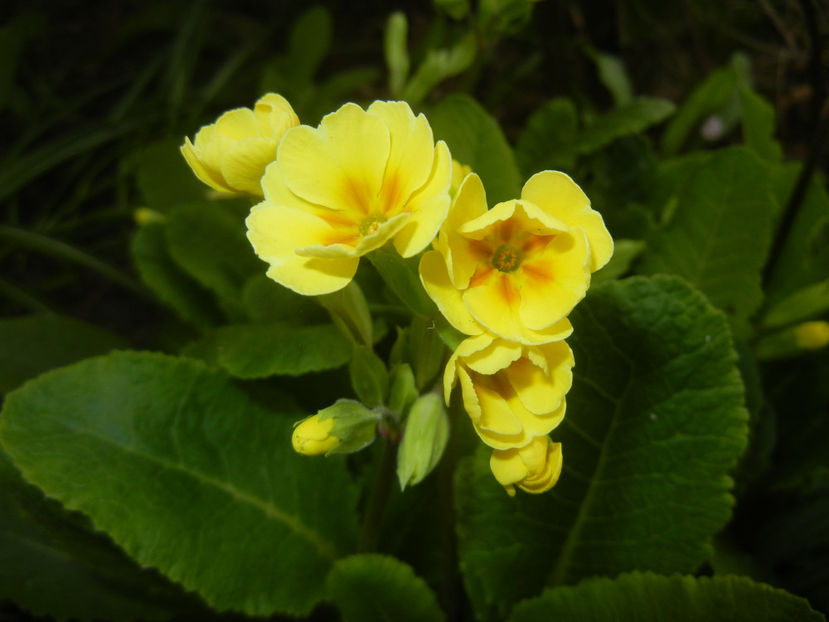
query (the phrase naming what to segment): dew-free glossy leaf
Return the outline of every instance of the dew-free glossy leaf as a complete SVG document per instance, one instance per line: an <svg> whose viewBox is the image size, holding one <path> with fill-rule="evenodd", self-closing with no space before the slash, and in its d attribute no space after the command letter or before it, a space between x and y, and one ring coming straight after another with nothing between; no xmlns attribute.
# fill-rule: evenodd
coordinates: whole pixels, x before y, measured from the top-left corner
<svg viewBox="0 0 829 622"><path fill-rule="evenodd" d="M552 620L577 620L581 622L665 622L695 622L703 620L707 622L821 622L825 617L812 609L806 600L770 586L743 577L729 576L719 577L661 576L650 573L629 573L613 579L603 578L588 580L574 587L564 587L546 591L542 596L518 604L509 622L538 622Z"/></svg>
<svg viewBox="0 0 829 622"><path fill-rule="evenodd" d="M489 472L488 450L463 463L456 475L460 562L470 597L480 619L503 619L514 602L537 593L546 585L570 584L597 574L612 574L635 569L663 572L691 572L711 554L710 538L727 522L733 502L729 474L746 444L747 416L743 405L743 390L726 320L702 296L679 278L633 278L596 286L570 316L575 330L569 341L575 354L574 385L567 397L567 416L551 436L563 446L564 465L560 480L548 494L508 497Z"/></svg>
<svg viewBox="0 0 829 622"><path fill-rule="evenodd" d="M137 172L136 170L137 183L145 205L163 212L169 211L175 205L204 199L209 189L205 184L198 180L182 156L179 148L184 139L166 139L147 146L136 155Z"/></svg>
<svg viewBox="0 0 829 622"><path fill-rule="evenodd" d="M126 343L117 335L101 328L71 318L54 315L34 315L0 320L0 396L17 387L26 380L55 367L59 367L92 356L105 353L113 349L125 347Z"/></svg>
<svg viewBox="0 0 829 622"><path fill-rule="evenodd" d="M333 560L351 549L355 538L354 491L340 461L311 460L294 454L290 446L291 420L260 409L223 374L195 361L148 353L120 352L49 372L8 396L0 420L0 441L24 477L71 510L80 510L141 565L155 567L171 579L196 592L216 610L233 609L257 616L277 612L305 614L324 596L324 579Z"/></svg>
<svg viewBox="0 0 829 622"><path fill-rule="evenodd" d="M488 201L492 205L498 202L516 198L520 195L521 177L512 151L499 125L475 100L465 95L450 95L442 100L429 111L428 116L436 138L445 140L450 149L453 159L468 166L481 177L485 187Z"/></svg>
<svg viewBox="0 0 829 622"><path fill-rule="evenodd" d="M326 582L330 596L342 613L344 622L366 622L372 620L392 620L396 622L438 622L446 618L437 603L435 596L423 579L417 576L410 566L392 557L375 554L367 554L348 557L335 562Z"/></svg>
<svg viewBox="0 0 829 622"><path fill-rule="evenodd" d="M704 161L669 200L674 207L670 223L649 233L646 248L636 267L643 274L665 273L679 275L700 289L712 303L730 315L737 337L745 337L748 331L748 320L762 303L761 274L771 241L772 220L778 208L770 183L770 169L745 147L734 147L717 153Z"/></svg>

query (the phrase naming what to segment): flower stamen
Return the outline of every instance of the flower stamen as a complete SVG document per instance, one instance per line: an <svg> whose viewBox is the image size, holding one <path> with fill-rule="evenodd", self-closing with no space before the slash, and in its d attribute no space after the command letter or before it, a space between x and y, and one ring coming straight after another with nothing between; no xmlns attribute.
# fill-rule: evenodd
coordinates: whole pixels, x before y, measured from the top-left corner
<svg viewBox="0 0 829 622"><path fill-rule="evenodd" d="M507 273L515 271L521 264L522 260L522 256L519 250L508 244L501 244L495 251L492 257L491 263L493 267L502 272Z"/></svg>

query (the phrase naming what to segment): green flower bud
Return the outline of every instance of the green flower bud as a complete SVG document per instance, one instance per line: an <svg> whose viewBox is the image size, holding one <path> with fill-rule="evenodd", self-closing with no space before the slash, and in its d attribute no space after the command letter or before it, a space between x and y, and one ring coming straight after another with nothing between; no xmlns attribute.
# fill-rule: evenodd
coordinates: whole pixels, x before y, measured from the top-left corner
<svg viewBox="0 0 829 622"><path fill-rule="evenodd" d="M439 461L448 441L449 426L447 413L441 397L434 393L429 393L418 398L411 407L398 454L397 474L402 490L408 485L414 485L420 482L432 471Z"/></svg>
<svg viewBox="0 0 829 622"><path fill-rule="evenodd" d="M789 357L801 354L806 350L816 350L829 345L829 323L822 321L811 321L802 323L765 337L757 342L756 349L757 358L761 360L769 360Z"/></svg>
<svg viewBox="0 0 829 622"><path fill-rule="evenodd" d="M413 372L409 364L403 363L396 366L393 370L391 374L388 404L388 408L394 413L398 415L404 414L406 410L418 396Z"/></svg>
<svg viewBox="0 0 829 622"><path fill-rule="evenodd" d="M292 438L292 443L295 451L300 454L313 456L355 452L369 445L375 438L377 424L381 416L356 401L343 399L311 416L299 421L295 426Z"/></svg>

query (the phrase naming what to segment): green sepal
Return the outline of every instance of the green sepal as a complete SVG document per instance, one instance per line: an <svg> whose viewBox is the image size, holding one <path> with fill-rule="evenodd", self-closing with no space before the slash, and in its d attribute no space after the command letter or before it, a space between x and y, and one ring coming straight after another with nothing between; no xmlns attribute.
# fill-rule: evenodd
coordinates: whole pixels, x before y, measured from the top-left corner
<svg viewBox="0 0 829 622"><path fill-rule="evenodd" d="M389 385L389 374L385 364L372 350L364 346L355 346L349 366L349 373L352 386L357 396L363 403L372 408L385 403Z"/></svg>
<svg viewBox="0 0 829 622"><path fill-rule="evenodd" d="M330 434L340 440L340 444L328 451L326 455L356 452L366 447L372 443L376 435L376 426L380 419L380 415L357 401L348 399L340 399L332 405L320 410L316 415L320 421L333 418L334 422Z"/></svg>
<svg viewBox="0 0 829 622"><path fill-rule="evenodd" d="M417 388L421 391L427 389L429 384L436 378L443 364L445 352L445 346L432 321L416 317L412 322L407 332L409 352Z"/></svg>
<svg viewBox="0 0 829 622"><path fill-rule="evenodd" d="M410 365L406 363L400 363L394 367L391 373L388 403L387 406L395 414L402 415L414 401L418 395L416 386L414 373Z"/></svg>
<svg viewBox="0 0 829 622"><path fill-rule="evenodd" d="M449 429L448 417L442 397L434 393L429 393L418 398L412 406L407 421L398 453L397 473L401 488L419 483L435 468L441 457L448 441Z"/></svg>

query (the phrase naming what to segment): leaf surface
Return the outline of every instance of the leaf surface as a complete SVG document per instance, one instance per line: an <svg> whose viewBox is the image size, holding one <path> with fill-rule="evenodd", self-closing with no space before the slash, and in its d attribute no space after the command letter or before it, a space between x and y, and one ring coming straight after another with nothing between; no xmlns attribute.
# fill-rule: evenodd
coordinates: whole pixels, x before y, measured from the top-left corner
<svg viewBox="0 0 829 622"><path fill-rule="evenodd" d="M352 547L355 536L355 493L340 460L311 460L295 455L290 447L291 420L257 407L222 374L195 361L148 353L120 352L52 371L8 396L0 420L0 441L25 478L70 509L88 514L96 528L105 532L143 566L151 566L200 595L216 610L235 609L255 616L279 612L306 615L324 595L324 580L332 561Z"/></svg>

